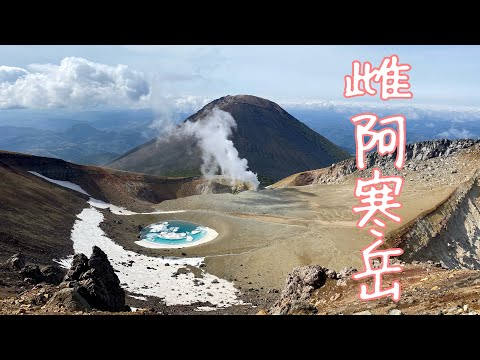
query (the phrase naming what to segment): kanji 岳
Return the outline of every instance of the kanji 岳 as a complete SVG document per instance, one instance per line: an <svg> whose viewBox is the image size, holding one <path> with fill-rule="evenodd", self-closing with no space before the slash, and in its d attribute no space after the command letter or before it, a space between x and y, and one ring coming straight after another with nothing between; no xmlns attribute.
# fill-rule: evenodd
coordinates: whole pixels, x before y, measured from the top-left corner
<svg viewBox="0 0 480 360"><path fill-rule="evenodd" d="M382 275L390 273L397 273L403 270L400 265L394 266L390 266L390 256L398 256L403 254L403 250L399 248L395 248L386 250L381 250L373 251L383 244L383 239L378 239L362 251L362 255L365 268L365 272L352 274L352 278L355 280L361 279L369 277L373 277L373 291L367 293L367 284L361 284L359 297L363 300L371 300L383 297L391 296L394 301L399 301L401 292L400 284L399 281L392 281L392 286L386 289L383 289L382 284ZM374 269L370 260L381 257L381 266Z"/></svg>

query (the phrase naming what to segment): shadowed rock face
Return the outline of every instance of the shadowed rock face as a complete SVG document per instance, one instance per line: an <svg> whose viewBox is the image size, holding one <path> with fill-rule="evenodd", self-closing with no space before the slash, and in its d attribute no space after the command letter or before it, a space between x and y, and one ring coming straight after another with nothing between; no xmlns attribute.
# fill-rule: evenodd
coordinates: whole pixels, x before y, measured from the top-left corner
<svg viewBox="0 0 480 360"><path fill-rule="evenodd" d="M64 279L65 285L75 290L92 307L101 310L117 312L116 311L126 311L125 300L125 294L123 290L120 286L120 282L111 265L105 253L99 248L94 245L92 254L89 260L84 254L75 254L71 267Z"/></svg>
<svg viewBox="0 0 480 360"><path fill-rule="evenodd" d="M215 107L230 113L236 121L237 126L232 135L232 140L241 158L247 158L249 169L258 174L260 179L265 184L266 179L277 180L296 172L327 166L350 157L346 152L296 119L276 104L268 100L248 95L226 96L212 102L186 120L194 122L201 121ZM117 169L147 173L153 175L188 176L200 174L201 158L201 151L196 145L194 139L178 139L154 140L131 151L108 165Z"/></svg>

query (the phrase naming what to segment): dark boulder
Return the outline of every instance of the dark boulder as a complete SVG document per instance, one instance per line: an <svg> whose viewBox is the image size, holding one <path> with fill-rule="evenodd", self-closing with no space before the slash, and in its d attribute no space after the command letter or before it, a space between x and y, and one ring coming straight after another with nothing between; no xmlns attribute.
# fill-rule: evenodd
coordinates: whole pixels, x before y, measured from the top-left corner
<svg viewBox="0 0 480 360"><path fill-rule="evenodd" d="M57 285L61 283L65 273L65 271L59 267L53 265L47 266L42 269L37 265L33 265L29 264L24 267L19 273L29 282L35 284L41 283L43 282L54 285Z"/></svg>
<svg viewBox="0 0 480 360"><path fill-rule="evenodd" d="M26 261L24 255L20 253L17 253L8 259L6 263L7 267L11 270L20 270L24 268L26 264Z"/></svg>
<svg viewBox="0 0 480 360"><path fill-rule="evenodd" d="M42 282L44 277L38 265L33 265L29 264L24 267L20 272L22 276L30 282L34 283L35 284Z"/></svg>
<svg viewBox="0 0 480 360"><path fill-rule="evenodd" d="M67 272L65 276L64 281L67 281L78 280L81 274L85 272L89 269L88 263L88 259L84 254L80 253L74 255L71 267L70 268Z"/></svg>
<svg viewBox="0 0 480 360"><path fill-rule="evenodd" d="M62 308L66 310L73 311L88 311L92 309L88 302L78 293L78 291L72 288L64 288L54 294L52 298L47 304L47 308Z"/></svg>
<svg viewBox="0 0 480 360"><path fill-rule="evenodd" d="M54 285L59 285L62 281L65 275L65 270L57 266L53 266L51 265L46 267L40 270L43 276L43 280L41 281Z"/></svg>
<svg viewBox="0 0 480 360"><path fill-rule="evenodd" d="M72 267L66 274L64 279L65 283L68 287L72 288L87 301L90 306L99 310L110 311L126 311L125 298L124 290L120 286L120 282L105 253L99 248L94 246L90 260L84 254L76 254L72 263Z"/></svg>

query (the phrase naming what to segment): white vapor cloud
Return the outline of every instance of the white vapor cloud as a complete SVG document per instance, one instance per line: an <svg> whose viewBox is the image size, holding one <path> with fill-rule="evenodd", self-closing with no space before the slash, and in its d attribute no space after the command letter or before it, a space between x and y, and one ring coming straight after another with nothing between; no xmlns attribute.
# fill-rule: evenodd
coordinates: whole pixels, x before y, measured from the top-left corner
<svg viewBox="0 0 480 360"><path fill-rule="evenodd" d="M112 66L89 61L83 58L71 57L66 57L58 64L33 64L24 69L16 67L0 66L0 108L13 108L17 107L26 108L85 107L89 108L102 105L117 107L122 107L139 105L148 100L150 92L150 86L144 75L140 72L132 70L125 65Z"/></svg>
<svg viewBox="0 0 480 360"><path fill-rule="evenodd" d="M191 96L175 98L163 94L163 88L154 84L150 99L151 107L156 116L149 128L154 130L158 134L157 141L161 142L176 139L195 139L197 144L201 151L202 163L200 170L207 179L211 178L220 170L221 174L232 180L232 186L236 180L251 183L256 191L259 185L257 175L248 169L248 159L241 159L238 152L233 143L229 138L237 125L231 114L215 107L199 120L194 122L190 121L181 122L176 114L177 110L195 112L211 101L206 97Z"/></svg>
<svg viewBox="0 0 480 360"><path fill-rule="evenodd" d="M203 118L195 122L188 121L182 125L181 132L196 138L202 151L202 155L203 163L201 167L201 171L207 178L216 174L219 167L222 174L234 180L238 180L252 183L255 189L260 185L256 174L248 170L248 163L247 159L241 159L237 150L234 146L233 141L228 139L232 133L232 129L236 128L236 123L231 114L215 107Z"/></svg>

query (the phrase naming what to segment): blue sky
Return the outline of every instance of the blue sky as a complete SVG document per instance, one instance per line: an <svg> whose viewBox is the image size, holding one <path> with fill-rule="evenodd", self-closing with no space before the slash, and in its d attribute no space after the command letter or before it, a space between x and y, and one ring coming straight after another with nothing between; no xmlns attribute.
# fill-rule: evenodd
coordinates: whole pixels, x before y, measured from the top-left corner
<svg viewBox="0 0 480 360"><path fill-rule="evenodd" d="M50 107L69 106L69 100L78 107L95 106L99 104L133 106L138 102L145 101L146 87L150 87L163 96L201 96L213 99L228 94L250 94L268 98L277 102L300 102L308 100L343 100L343 76L349 73L352 60L370 61L377 67L382 58L394 54L399 55L401 63L407 62L413 67L409 73L414 97L412 104L422 104L462 106L480 106L480 46L203 46L0 46L0 103L0 107L40 107L45 103ZM58 68L64 58L70 57L82 58L89 62L70 61ZM25 78L26 74L33 74L29 80L13 84L19 79ZM125 64L128 68L118 68L118 64ZM382 102L378 97L367 100Z"/></svg>

